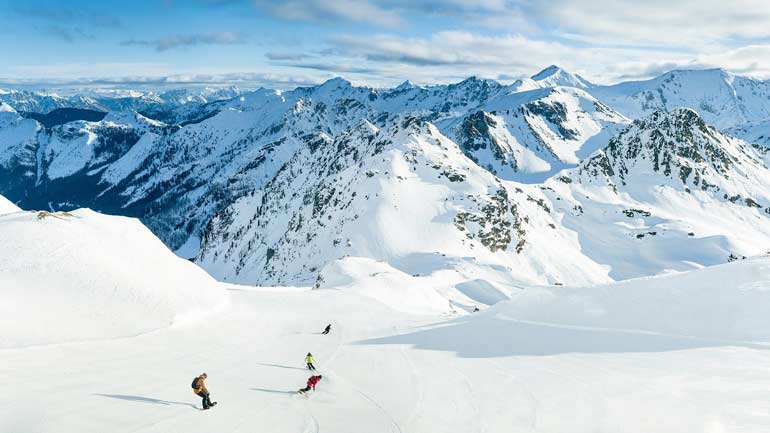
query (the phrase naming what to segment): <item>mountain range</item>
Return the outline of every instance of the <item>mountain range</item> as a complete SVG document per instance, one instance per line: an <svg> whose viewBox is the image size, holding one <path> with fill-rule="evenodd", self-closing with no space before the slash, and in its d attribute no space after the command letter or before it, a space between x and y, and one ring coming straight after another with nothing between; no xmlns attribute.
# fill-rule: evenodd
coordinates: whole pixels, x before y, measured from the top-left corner
<svg viewBox="0 0 770 433"><path fill-rule="evenodd" d="M708 266L768 252L770 237L770 126L770 82L736 76L722 70L672 71L654 79L603 86L555 66L508 85L475 77L450 85L420 86L408 82L391 89L360 88L339 77L316 86L284 91L265 89L247 92L236 88L202 92L183 90L152 94L59 96L40 92L0 91L0 194L25 209L68 210L85 206L102 212L140 218L172 251L197 263L220 280L251 284L322 284L330 266L347 257L367 258L417 278L430 278L415 269L453 274L456 281L484 278L512 284L593 284Z"/></svg>

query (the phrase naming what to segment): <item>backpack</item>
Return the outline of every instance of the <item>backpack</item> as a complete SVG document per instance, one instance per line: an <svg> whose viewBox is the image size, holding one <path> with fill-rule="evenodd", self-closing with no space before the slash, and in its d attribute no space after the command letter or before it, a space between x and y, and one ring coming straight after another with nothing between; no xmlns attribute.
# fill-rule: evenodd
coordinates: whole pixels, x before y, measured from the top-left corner
<svg viewBox="0 0 770 433"><path fill-rule="evenodd" d="M192 388L197 390L199 387L198 385L199 377L195 377L191 384Z"/></svg>

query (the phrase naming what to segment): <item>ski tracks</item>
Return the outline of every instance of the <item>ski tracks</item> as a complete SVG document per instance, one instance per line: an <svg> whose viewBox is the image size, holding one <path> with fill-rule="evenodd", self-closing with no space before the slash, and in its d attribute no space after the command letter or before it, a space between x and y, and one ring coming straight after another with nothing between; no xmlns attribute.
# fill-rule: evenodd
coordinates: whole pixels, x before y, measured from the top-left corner
<svg viewBox="0 0 770 433"><path fill-rule="evenodd" d="M417 398L413 408L406 420L405 424L408 428L422 410L422 407L424 403L424 397L425 393L424 384L420 377L419 372L414 362L408 354L407 355L406 347L402 346L399 349L401 356L405 359L407 364L409 365L410 373L414 379L415 386L414 390L416 391Z"/></svg>
<svg viewBox="0 0 770 433"><path fill-rule="evenodd" d="M330 369L334 377L342 380L347 386L350 389L367 401L379 412L386 418L391 426L388 430L392 433L403 433L401 427L392 415L373 397L353 385L351 381L344 377L337 374L334 370ZM338 356L342 350L344 338L344 329L335 323L336 328L340 331L337 346L328 360L326 365L331 365ZM412 373L417 381L418 376L413 363L405 353L405 351L402 347L399 352L401 357L405 359L406 363L410 366ZM418 402L422 401L422 390L420 390ZM416 408L409 417L412 418L416 412ZM308 431L305 433L317 433L318 429L314 431ZM313 416L315 423L316 428L318 428L317 422ZM311 418L312 414L308 408Z"/></svg>
<svg viewBox="0 0 770 433"><path fill-rule="evenodd" d="M381 413L387 418L395 429L390 429L391 432L396 433L403 433L399 425L388 411L380 404L373 398L369 395L365 393L354 387L350 387L355 391L378 408Z"/></svg>

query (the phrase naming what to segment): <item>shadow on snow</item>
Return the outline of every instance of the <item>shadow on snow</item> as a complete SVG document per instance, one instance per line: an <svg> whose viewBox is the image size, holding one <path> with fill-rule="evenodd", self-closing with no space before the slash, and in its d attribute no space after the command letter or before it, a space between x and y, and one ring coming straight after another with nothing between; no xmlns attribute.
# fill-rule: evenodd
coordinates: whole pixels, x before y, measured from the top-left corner
<svg viewBox="0 0 770 433"><path fill-rule="evenodd" d="M298 392L295 390L291 391L282 390L278 390L259 388L248 388L254 391L264 392L268 393L285 394L294 394Z"/></svg>
<svg viewBox="0 0 770 433"><path fill-rule="evenodd" d="M703 348L732 346L756 349L770 349L769 345L737 341L712 340L685 336L668 335L636 330L621 330L518 321L498 314L465 319L459 319L431 327L424 328L412 333L359 341L353 344L362 345L380 345L395 344L410 345L420 349L455 352L459 357L474 358L521 356L545 356L572 353L628 353L661 352Z"/></svg>
<svg viewBox="0 0 770 433"><path fill-rule="evenodd" d="M178 405L189 406L197 409L198 407L193 404L180 402L170 401L146 397L138 396L125 395L107 394L101 394L97 393L93 395L95 395L104 397L137 402L154 404L165 405Z"/></svg>
<svg viewBox="0 0 770 433"><path fill-rule="evenodd" d="M307 368L296 367L283 365L266 363L257 363L258 365L267 366L271 367L288 369L301 370L307 370Z"/></svg>

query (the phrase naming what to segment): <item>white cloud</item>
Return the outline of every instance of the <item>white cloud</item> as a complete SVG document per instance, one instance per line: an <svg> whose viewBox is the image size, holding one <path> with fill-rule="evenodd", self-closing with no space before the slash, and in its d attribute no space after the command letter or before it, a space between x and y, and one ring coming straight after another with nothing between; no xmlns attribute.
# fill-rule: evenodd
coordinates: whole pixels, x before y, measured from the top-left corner
<svg viewBox="0 0 770 433"><path fill-rule="evenodd" d="M766 0L675 0L646 0L642 1L620 0L553 0L546 2L520 1L527 15L539 23L542 31L604 45L637 45L679 47L689 49L701 48L710 45L725 45L735 38L758 38L770 36L770 9Z"/></svg>
<svg viewBox="0 0 770 433"><path fill-rule="evenodd" d="M140 45L141 46L152 46L157 51L161 52L177 48L200 45L216 45L239 44L244 42L245 38L243 34L239 32L219 32L217 33L211 33L178 35L171 35L155 40L140 40L132 39L121 42L121 45L126 46Z"/></svg>
<svg viewBox="0 0 770 433"><path fill-rule="evenodd" d="M268 0L255 0L256 5L266 9L275 15L285 19L335 24L335 20L344 20L369 23L384 27L397 27L403 24L401 17L394 11L384 8L369 0L288 0L281 2L272 2Z"/></svg>
<svg viewBox="0 0 770 433"><path fill-rule="evenodd" d="M724 68L738 74L743 74L766 79L770 77L770 45L751 45L718 53L700 55L696 60L695 63L707 66Z"/></svg>
<svg viewBox="0 0 770 433"><path fill-rule="evenodd" d="M285 72L267 73L232 73L218 74L192 73L165 75L161 74L155 75L94 76L50 78L0 78L0 87L23 88L69 89L102 87L115 89L124 88L135 89L181 87L209 85L238 85L245 89L261 87L280 88L284 89L304 85L318 84L330 76L322 77Z"/></svg>
<svg viewBox="0 0 770 433"><path fill-rule="evenodd" d="M689 58L680 53L645 49L621 48L577 48L560 42L536 40L519 34L483 35L460 31L442 31L425 38L401 37L394 35L375 35L367 38L345 35L330 38L331 52L345 61L330 59L325 63L332 72L338 63L356 63L384 71L398 72L415 81L419 81L419 77L429 78L429 82L446 82L454 78L475 75L493 78L521 77L531 75L547 65L556 64L600 82L612 81L621 75L636 76L646 76L645 70L653 63L681 64ZM303 65L301 61L295 65Z"/></svg>
<svg viewBox="0 0 770 433"><path fill-rule="evenodd" d="M342 54L360 56L372 61L390 62L419 65L497 66L525 66L533 63L534 59L566 53L569 49L558 43L531 40L521 35L485 36L462 31L442 31L434 34L427 38L403 38L391 35L380 35L364 38L353 36L339 36L331 39L337 50Z"/></svg>
<svg viewBox="0 0 770 433"><path fill-rule="evenodd" d="M377 26L414 28L429 20L440 19L433 23L442 26L441 17L456 17L461 19L465 28L485 27L498 30L532 33L542 39L565 39L582 41L602 45L666 46L690 49L712 45L728 46L733 39L770 37L770 9L766 0L642 0L553 0L549 1L529 0L292 0L276 3L266 0L254 0L257 5L282 18L332 24L334 19L373 24Z"/></svg>
<svg viewBox="0 0 770 433"><path fill-rule="evenodd" d="M407 79L421 83L443 83L457 81L471 75L505 80L531 75L547 65L557 64L596 82L607 83L621 80L647 78L675 68L721 67L738 74L770 77L770 9L764 1L738 0L727 2L684 0L552 0L548 2L524 0L289 0L282 2L263 0L211 1L209 6L243 7L247 13L255 3L260 11L284 19L280 24L292 31L276 33L274 39L251 34L242 56L232 59L228 49L214 65L187 58L162 70L94 74L98 76L180 76L179 72L187 72L201 80L201 74L214 73L220 79L236 67L264 75L273 74L273 82L281 75L304 77L293 81L314 82L335 75L342 75L354 82L379 86L395 84ZM164 37L124 41L124 45L141 45L164 51L205 44L237 44L245 42L244 33L230 32L190 34L179 33ZM16 76L53 76L57 70L54 64L49 73L14 72ZM90 65L85 65L84 72L72 71L69 76L80 77L90 73ZM60 33L60 37L74 39L69 33ZM301 27L303 31L294 32L292 26ZM286 21L303 21L302 25Z"/></svg>

